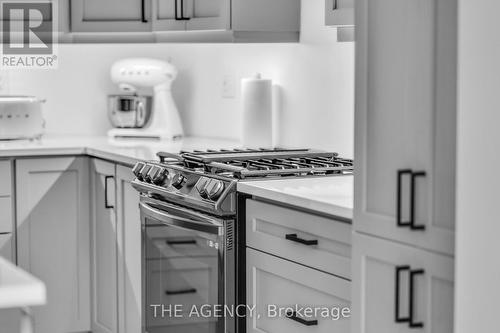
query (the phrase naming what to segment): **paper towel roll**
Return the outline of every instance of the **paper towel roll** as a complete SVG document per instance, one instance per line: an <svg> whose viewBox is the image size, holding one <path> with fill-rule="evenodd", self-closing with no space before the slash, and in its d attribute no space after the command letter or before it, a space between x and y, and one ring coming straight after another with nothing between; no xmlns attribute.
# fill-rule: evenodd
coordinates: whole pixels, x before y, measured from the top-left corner
<svg viewBox="0 0 500 333"><path fill-rule="evenodd" d="M273 126L272 122L273 118L272 80L268 79L262 79L260 74L256 74L253 78L243 78L241 84L241 90L243 131L242 142L243 146L250 148L271 148L273 144Z"/></svg>

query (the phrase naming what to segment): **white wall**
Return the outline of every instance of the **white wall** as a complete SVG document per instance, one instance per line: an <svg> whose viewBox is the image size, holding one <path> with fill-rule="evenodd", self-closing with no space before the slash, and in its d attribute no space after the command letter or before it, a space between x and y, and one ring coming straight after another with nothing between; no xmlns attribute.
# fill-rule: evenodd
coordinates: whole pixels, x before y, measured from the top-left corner
<svg viewBox="0 0 500 333"><path fill-rule="evenodd" d="M500 151L500 101L499 97L500 83L500 42L498 13L500 12L500 2L488 0L459 0L459 64L458 139L457 192L456 288L455 295L455 333L486 332L498 332L500 307L499 303L500 293L500 220L499 216L500 194Z"/></svg>
<svg viewBox="0 0 500 333"><path fill-rule="evenodd" d="M46 112L48 131L52 133L104 134L110 126L106 117L106 94L119 92L109 79L109 68L114 61L122 57L145 56L165 59L170 58L180 72L178 79L174 82L173 91L188 135L233 138L240 138L240 116L239 79L259 72L272 79L282 87L283 106L279 121L279 143L283 145L304 146L336 150L347 156L353 156L354 62L354 43L336 43L336 29L324 27L324 2L317 0L302 0L302 40L300 44L136 44L107 45L99 44L59 45L59 70L17 71L9 74L10 93L36 95L47 99ZM234 75L237 83L237 95L232 99L222 99L222 81L225 74Z"/></svg>

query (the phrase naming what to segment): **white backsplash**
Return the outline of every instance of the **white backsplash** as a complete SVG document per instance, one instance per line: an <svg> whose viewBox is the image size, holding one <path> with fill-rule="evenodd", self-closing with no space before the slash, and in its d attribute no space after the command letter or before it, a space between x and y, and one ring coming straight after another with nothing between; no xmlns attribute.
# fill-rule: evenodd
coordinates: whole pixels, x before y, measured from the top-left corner
<svg viewBox="0 0 500 333"><path fill-rule="evenodd" d="M282 103L278 117L278 143L287 146L306 146L338 151L345 156L353 156L354 81L354 43L336 43L336 30L323 25L324 2L315 0L304 0L302 4L302 24L301 43L277 44L82 44L59 45L59 68L55 70L19 70L9 72L9 92L13 94L28 94L46 98L45 113L48 133L67 133L104 135L110 127L106 113L106 96L110 93L118 93L117 87L110 81L109 68L115 60L126 57L144 56L170 60L179 70L179 75L173 86L173 94L179 108L187 135L227 138L241 138L239 81L243 77L250 76L258 72L280 86ZM236 80L235 98L223 98L222 82L226 75Z"/></svg>

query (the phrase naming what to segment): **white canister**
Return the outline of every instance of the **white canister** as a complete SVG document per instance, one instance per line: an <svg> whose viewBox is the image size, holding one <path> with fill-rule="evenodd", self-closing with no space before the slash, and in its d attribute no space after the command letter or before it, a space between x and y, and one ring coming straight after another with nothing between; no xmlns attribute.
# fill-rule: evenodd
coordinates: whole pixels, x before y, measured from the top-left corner
<svg viewBox="0 0 500 333"><path fill-rule="evenodd" d="M273 116L272 80L268 79L263 79L259 73L250 78L243 78L241 82L242 110L243 115L242 118L243 123L242 130L242 145L248 148L271 148L273 145L273 122L272 124Z"/></svg>

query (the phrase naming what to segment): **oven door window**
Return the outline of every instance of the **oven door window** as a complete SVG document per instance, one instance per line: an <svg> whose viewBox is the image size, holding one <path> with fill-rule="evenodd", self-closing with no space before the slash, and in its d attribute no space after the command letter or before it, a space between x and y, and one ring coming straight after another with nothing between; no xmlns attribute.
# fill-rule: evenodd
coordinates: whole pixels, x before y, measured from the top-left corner
<svg viewBox="0 0 500 333"><path fill-rule="evenodd" d="M144 233L145 271L146 333L182 333L186 332L201 333L215 333L220 326L221 318L214 317L208 311L212 310L214 304L222 304L223 296L223 262L222 245L218 235L187 229L161 222L153 218L145 216L145 229Z"/></svg>

